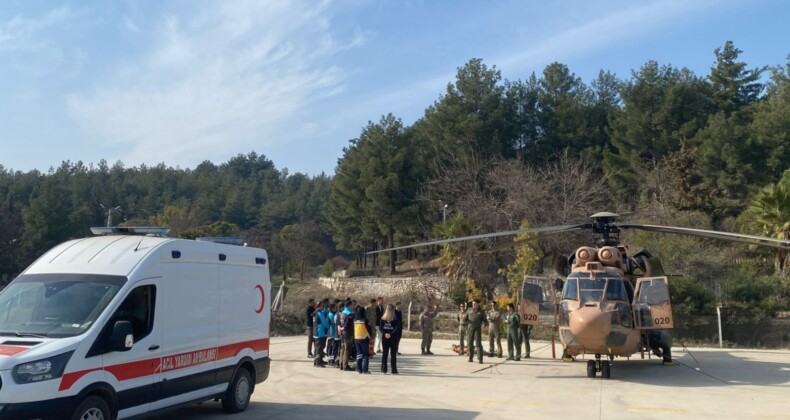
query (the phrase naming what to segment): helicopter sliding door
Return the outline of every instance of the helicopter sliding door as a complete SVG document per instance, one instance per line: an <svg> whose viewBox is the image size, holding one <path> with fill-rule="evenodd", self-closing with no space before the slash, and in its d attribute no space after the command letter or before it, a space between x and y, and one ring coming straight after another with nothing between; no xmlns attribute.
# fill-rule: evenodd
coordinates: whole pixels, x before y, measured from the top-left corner
<svg viewBox="0 0 790 420"><path fill-rule="evenodd" d="M635 324L636 329L669 329L673 328L673 320L669 292L668 281L667 277L651 277L637 279L633 305Z"/></svg>
<svg viewBox="0 0 790 420"><path fill-rule="evenodd" d="M553 280L547 278L533 277L526 277L522 284L521 297L518 308L522 324L537 326L551 326L555 324L556 306L557 299Z"/></svg>

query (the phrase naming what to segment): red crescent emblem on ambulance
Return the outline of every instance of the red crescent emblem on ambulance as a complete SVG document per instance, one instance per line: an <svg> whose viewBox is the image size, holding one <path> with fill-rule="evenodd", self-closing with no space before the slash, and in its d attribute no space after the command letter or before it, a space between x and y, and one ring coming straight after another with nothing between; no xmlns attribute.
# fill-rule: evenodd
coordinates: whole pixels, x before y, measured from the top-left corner
<svg viewBox="0 0 790 420"><path fill-rule="evenodd" d="M261 298L261 302L259 308L254 311L259 314L263 311L263 310L265 302L265 294L262 286L260 285L256 285L255 288L256 289L260 291Z"/></svg>

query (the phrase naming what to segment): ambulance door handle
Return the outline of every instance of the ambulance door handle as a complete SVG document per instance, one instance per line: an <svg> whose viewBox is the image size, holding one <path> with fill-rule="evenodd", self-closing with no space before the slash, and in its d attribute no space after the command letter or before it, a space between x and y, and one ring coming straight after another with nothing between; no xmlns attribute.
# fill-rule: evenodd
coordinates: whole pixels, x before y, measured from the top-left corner
<svg viewBox="0 0 790 420"><path fill-rule="evenodd" d="M160 347L159 345L153 345L148 348L149 352L150 351L158 350Z"/></svg>

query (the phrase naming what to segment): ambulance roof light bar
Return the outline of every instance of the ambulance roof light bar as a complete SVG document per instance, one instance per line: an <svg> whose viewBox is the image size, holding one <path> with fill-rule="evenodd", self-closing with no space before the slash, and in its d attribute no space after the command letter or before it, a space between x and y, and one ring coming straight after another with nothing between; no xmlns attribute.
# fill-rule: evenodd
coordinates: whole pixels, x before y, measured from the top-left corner
<svg viewBox="0 0 790 420"><path fill-rule="evenodd" d="M222 244L237 245L242 245L242 239L239 237L197 237L196 240L199 241L218 243Z"/></svg>
<svg viewBox="0 0 790 420"><path fill-rule="evenodd" d="M142 235L165 236L170 232L170 228L166 227L91 227L91 232L95 235L117 235L121 234L132 235Z"/></svg>

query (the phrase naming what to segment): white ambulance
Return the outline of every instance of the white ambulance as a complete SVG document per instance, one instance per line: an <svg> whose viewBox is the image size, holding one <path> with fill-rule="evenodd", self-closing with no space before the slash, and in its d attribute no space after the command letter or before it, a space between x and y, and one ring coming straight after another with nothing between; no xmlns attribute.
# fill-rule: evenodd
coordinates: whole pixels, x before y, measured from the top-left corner
<svg viewBox="0 0 790 420"><path fill-rule="evenodd" d="M38 259L0 293L0 419L110 419L130 417L217 398L228 413L245 410L255 386L268 378L269 370L270 282L266 250L212 242L167 238L159 228L93 228L104 235L61 243Z"/></svg>

